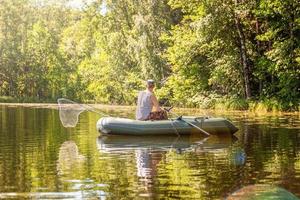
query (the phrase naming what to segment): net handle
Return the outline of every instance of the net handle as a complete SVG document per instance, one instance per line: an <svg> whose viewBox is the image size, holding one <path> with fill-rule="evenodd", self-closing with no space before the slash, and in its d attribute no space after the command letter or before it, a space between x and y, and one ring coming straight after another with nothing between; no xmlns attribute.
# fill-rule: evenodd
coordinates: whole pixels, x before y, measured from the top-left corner
<svg viewBox="0 0 300 200"><path fill-rule="evenodd" d="M104 113L97 110L95 109L98 109L94 107L87 104L81 104L71 100L64 98L58 98L58 100L57 101L60 106L59 100L60 101L67 101L72 103L73 104L79 105L80 107L84 108L85 111L90 111L96 113L100 115L108 116L108 115Z"/></svg>

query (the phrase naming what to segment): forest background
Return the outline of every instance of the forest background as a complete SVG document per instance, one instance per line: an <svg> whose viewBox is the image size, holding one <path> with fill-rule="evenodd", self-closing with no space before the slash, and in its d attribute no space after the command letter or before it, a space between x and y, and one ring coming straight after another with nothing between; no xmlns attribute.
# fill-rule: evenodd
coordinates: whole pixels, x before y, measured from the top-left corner
<svg viewBox="0 0 300 200"><path fill-rule="evenodd" d="M299 111L300 95L300 4L298 0L132 0L101 0L89 1L79 7L73 7L68 0L0 0L0 102L54 102L59 96L83 102L130 105L135 104L137 92L144 88L144 79L154 79L157 84L156 92L159 98L177 106L204 108L248 109L270 111Z"/></svg>

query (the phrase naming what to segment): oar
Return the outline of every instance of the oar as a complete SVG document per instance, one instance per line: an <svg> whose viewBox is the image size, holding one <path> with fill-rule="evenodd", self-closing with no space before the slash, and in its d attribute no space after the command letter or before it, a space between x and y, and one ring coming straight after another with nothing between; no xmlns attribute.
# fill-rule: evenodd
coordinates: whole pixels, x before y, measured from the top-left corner
<svg viewBox="0 0 300 200"><path fill-rule="evenodd" d="M206 135L209 136L210 136L210 134L201 128L195 125L194 124L182 119L182 116L181 116L176 119L181 120L192 126L196 128Z"/></svg>
<svg viewBox="0 0 300 200"><path fill-rule="evenodd" d="M178 120L179 120L183 121L193 127L194 127L203 133L208 136L210 136L210 134L201 128L195 125L194 124L187 121L182 118L182 116L180 116L175 113L170 111L173 107L172 107L168 109L164 109L166 112L171 113L175 115L176 115L177 119Z"/></svg>

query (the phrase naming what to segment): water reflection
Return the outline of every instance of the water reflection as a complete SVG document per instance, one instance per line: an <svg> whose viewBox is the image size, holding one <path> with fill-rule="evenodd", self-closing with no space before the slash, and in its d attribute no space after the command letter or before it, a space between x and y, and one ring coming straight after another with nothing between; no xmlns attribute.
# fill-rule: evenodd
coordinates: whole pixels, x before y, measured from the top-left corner
<svg viewBox="0 0 300 200"><path fill-rule="evenodd" d="M72 172L70 171L72 170L80 170L80 167L86 159L84 155L79 154L79 151L77 146L75 142L73 141L65 141L61 146L59 150L59 154L57 164L57 170L60 176L61 175Z"/></svg>
<svg viewBox="0 0 300 200"><path fill-rule="evenodd" d="M226 198L226 200L272 200L276 199L281 200L300 200L297 197L288 191L282 188L271 185L265 184L254 184L256 185L251 185L243 187Z"/></svg>
<svg viewBox="0 0 300 200"><path fill-rule="evenodd" d="M154 194L154 189L153 187L155 182L155 178L157 175L157 167L161 160L163 156L163 153L159 152L152 152L148 150L144 149L136 149L135 152L136 163L137 171L137 175L140 185L140 189L139 196L148 197L152 197L156 194Z"/></svg>
<svg viewBox="0 0 300 200"><path fill-rule="evenodd" d="M265 116L248 114L243 112L217 113L211 111L211 115L230 118L239 129L235 137L210 137L205 139L198 135L193 135L186 137L179 137L175 135L171 137L140 138L130 137L100 137L95 127L99 116L93 113L81 113L77 127L71 129L67 129L61 126L57 110L53 109L14 107L0 106L0 199L49 199L53 198L72 199L195 199L223 199L229 196L233 192L250 185L270 185L282 188L300 197L300 116L296 115ZM113 108L107 111L125 117L131 116L131 110ZM177 113L191 115L202 115L193 110L177 111Z"/></svg>
<svg viewBox="0 0 300 200"><path fill-rule="evenodd" d="M190 151L198 152L209 151L219 151L223 149L228 148L233 142L238 141L236 137L229 134L228 135L224 134L220 136L214 135L208 137L204 137L198 133L194 135L186 135L178 136L174 135L168 136L170 135L153 136L149 135L145 136L125 136L119 135L105 136L99 136L97 141L97 145L100 152L109 153L124 153L128 151L136 150L145 149L153 151L168 151L174 148L177 152Z"/></svg>
<svg viewBox="0 0 300 200"><path fill-rule="evenodd" d="M106 198L105 193L101 191L77 191L73 192L41 192L21 193L0 193L0 199L40 199L44 200L55 199L68 199L73 200L92 199L96 199L94 198L101 200L105 200Z"/></svg>
<svg viewBox="0 0 300 200"><path fill-rule="evenodd" d="M165 168L166 163L174 163L169 159L182 160L182 161L186 160L188 165L190 161L182 158L188 155L198 157L212 155L217 158L218 157L223 160L224 157L228 157L233 165L243 165L245 161L245 152L240 149L232 148L233 143L237 142L237 138L229 134L227 135L218 136L214 135L209 137L202 137L198 135L184 136L115 136L100 136L97 141L97 144L99 152L110 155L115 154L129 154L133 153L135 155L136 169L136 176L138 177L139 185L139 190L138 195L142 197L150 197L156 199L161 197L157 193L157 186L164 182L161 178L161 174L165 174ZM181 164L177 164L175 160L175 166L185 168Z"/></svg>

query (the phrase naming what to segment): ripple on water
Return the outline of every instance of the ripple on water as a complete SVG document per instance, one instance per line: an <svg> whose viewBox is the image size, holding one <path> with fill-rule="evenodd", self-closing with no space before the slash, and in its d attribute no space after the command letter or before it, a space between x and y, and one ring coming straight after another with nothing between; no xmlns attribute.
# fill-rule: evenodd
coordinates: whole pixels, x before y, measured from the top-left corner
<svg viewBox="0 0 300 200"><path fill-rule="evenodd" d="M42 192L22 193L13 193L15 192L9 193L0 193L0 199L72 199L76 200L89 199L106 199L107 194L103 191L96 191L92 190L90 191L85 191L65 192Z"/></svg>

